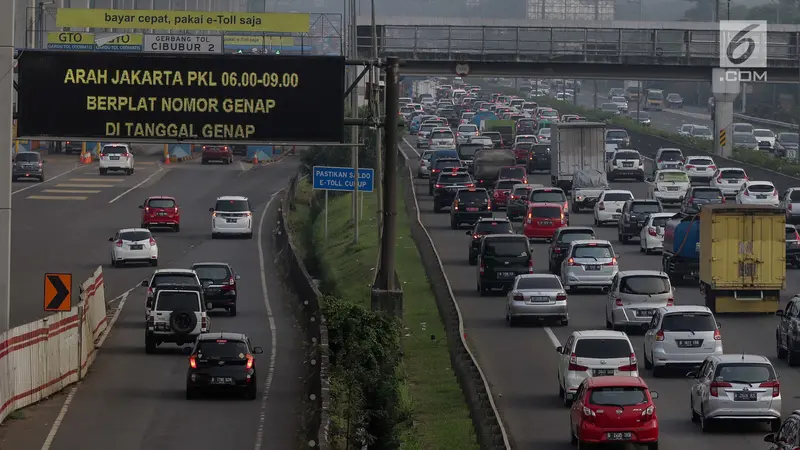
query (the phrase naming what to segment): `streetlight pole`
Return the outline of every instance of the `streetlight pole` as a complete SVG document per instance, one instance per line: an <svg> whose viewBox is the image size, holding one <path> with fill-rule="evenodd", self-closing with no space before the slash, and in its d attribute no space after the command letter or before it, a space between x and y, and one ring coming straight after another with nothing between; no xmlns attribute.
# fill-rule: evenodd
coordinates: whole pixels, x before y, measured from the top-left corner
<svg viewBox="0 0 800 450"><path fill-rule="evenodd" d="M10 271L11 249L11 177L5 176L0 178L0 334L10 329ZM0 156L0 173L11 174L11 153L13 110L13 93L14 76L5 76L0 79L0 142L6 143L0 151L7 156ZM0 68L8 73L12 73L14 66L14 34L15 0L2 0L5 19L0 24Z"/></svg>
<svg viewBox="0 0 800 450"><path fill-rule="evenodd" d="M359 204L358 200L359 174L359 157L358 153L359 129L357 126L351 126L351 161L354 172L354 187L352 199L353 242L358 244L359 236ZM357 27L357 0L351 0L350 7L350 55L350 59L357 59L357 35L356 31ZM356 87L350 94L350 106L352 119L358 118L358 88ZM358 66L351 66L352 70L352 80L357 79Z"/></svg>
<svg viewBox="0 0 800 450"><path fill-rule="evenodd" d="M382 172L383 168L382 163L383 158L382 151L382 128L378 125L375 130L375 143L374 141L376 155L375 170L375 178L374 182L376 199L376 213L378 229L379 231L378 235L379 245L381 242L381 233L380 233L383 216L382 182L383 176ZM381 117L380 78L380 68L374 65L371 70L373 75L371 84L374 113L377 117ZM375 0L370 0L371 12L372 61L376 64L378 60L377 33L375 5Z"/></svg>

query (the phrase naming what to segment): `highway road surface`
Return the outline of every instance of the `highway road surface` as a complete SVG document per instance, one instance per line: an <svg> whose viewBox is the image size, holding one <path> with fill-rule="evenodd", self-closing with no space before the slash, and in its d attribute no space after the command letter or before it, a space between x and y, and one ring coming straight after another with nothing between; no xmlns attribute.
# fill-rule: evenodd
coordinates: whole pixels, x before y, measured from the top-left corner
<svg viewBox="0 0 800 450"><path fill-rule="evenodd" d="M563 344L572 330L604 329L604 295L578 292L569 296L569 325L565 327L534 325L509 329L504 318L505 296L480 297L476 290L477 268L468 264L467 254L470 238L461 231L450 230L449 214L433 214L431 197L427 195L427 179L415 183L422 221L433 239L465 321L466 333L491 386L502 417L517 447L521 449L569 450L568 413L558 396L556 347ZM642 336L634 334L631 338L636 350L640 372L651 388L661 394L656 403L660 421L662 450L715 450L719 449L746 450L766 448L762 436L768 432L765 426L742 425L706 435L690 421L689 398L690 381L679 374L666 378L654 378L643 369ZM800 406L800 373L775 357L775 337L777 318L769 316L754 317L718 317L726 353L749 353L767 355L780 373L784 417ZM660 270L660 256L640 254L638 240L629 246L618 243L615 226L597 229L599 238L611 241L620 257L620 270L639 269ZM678 286L675 297L676 305L703 304L698 286ZM766 172L750 171L751 179L770 179L781 189L800 185L800 181L770 175ZM547 244L534 244L536 273L547 273ZM644 183L612 183L612 188L632 190L636 198L645 198L646 191ZM800 279L792 269L783 301L800 290ZM571 214L571 225L593 226L591 213ZM417 156L413 138L408 138L409 145L402 145L401 149L410 159ZM549 173L530 178L531 183L550 184Z"/></svg>
<svg viewBox="0 0 800 450"><path fill-rule="evenodd" d="M291 157L270 165L201 165L198 160L161 167L154 158L149 166L139 159L134 176L98 176L96 167L83 167L14 195L14 266L17 297L13 297L12 311L16 324L42 315L41 283L44 271L70 271L81 281L99 265L104 265L106 296L111 302L113 327L86 379L74 389L23 411L24 420L8 420L0 429L0 448L19 450L110 450L190 449L195 450L293 448L299 423L304 370L300 336L290 311L290 298L273 268L272 236L279 200L276 194L286 186L298 163ZM139 205L150 195L175 196L181 209L181 232L154 232L160 248L160 268L186 268L198 261L228 261L240 275L237 317L211 313L211 331L245 332L265 352L257 357L259 396L255 401L216 398L187 401L184 393L188 360L175 345L165 344L153 355L144 354L144 289L136 286L154 271L149 267L111 268L108 238L119 228L140 226ZM220 195L245 195L252 203L257 227L253 239L210 239L210 209ZM68 194L44 191L61 189L94 191ZM44 197L69 195L86 199L58 200Z"/></svg>

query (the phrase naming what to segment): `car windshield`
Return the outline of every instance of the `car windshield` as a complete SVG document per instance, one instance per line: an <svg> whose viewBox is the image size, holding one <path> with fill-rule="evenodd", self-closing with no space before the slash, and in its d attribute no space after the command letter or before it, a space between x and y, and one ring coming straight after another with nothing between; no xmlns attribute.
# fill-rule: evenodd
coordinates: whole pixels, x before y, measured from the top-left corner
<svg viewBox="0 0 800 450"><path fill-rule="evenodd" d="M637 213L656 213L662 211L661 204L654 202L636 202L631 204L631 211Z"/></svg>
<svg viewBox="0 0 800 450"><path fill-rule="evenodd" d="M746 173L742 170L724 170L720 172L720 177L724 179L742 179L746 178Z"/></svg>
<svg viewBox="0 0 800 450"><path fill-rule="evenodd" d="M782 133L780 136L780 141L786 143L798 143L799 137L800 136L796 133Z"/></svg>
<svg viewBox="0 0 800 450"><path fill-rule="evenodd" d="M521 167L507 167L505 168L501 168L499 172L499 176L503 178L508 178L516 180L520 180L525 178L525 168Z"/></svg>
<svg viewBox="0 0 800 450"><path fill-rule="evenodd" d="M196 351L198 359L226 359L230 358L235 359L244 359L245 355L249 354L248 348L245 342L223 339L215 340L203 340L198 343Z"/></svg>
<svg viewBox="0 0 800 450"><path fill-rule="evenodd" d="M162 311L176 311L181 310L197 312L201 310L199 295L197 292L173 291L164 290L164 291L159 292L157 299L155 310Z"/></svg>
<svg viewBox="0 0 800 450"><path fill-rule="evenodd" d="M147 204L148 207L153 208L172 208L176 206L174 200L170 199L150 199Z"/></svg>
<svg viewBox="0 0 800 450"><path fill-rule="evenodd" d="M464 190L458 192L458 200L461 202L471 202L469 203L481 202L485 203L488 201L488 197L485 191L470 191Z"/></svg>
<svg viewBox="0 0 800 450"><path fill-rule="evenodd" d="M549 154L550 150L550 146L546 144L542 145L531 145L530 150L531 148L531 152L537 155L545 155ZM548 136L549 138L549 134L548 132Z"/></svg>
<svg viewBox="0 0 800 450"><path fill-rule="evenodd" d="M772 185L762 184L749 185L748 190L752 192L769 193L773 192L775 188Z"/></svg>
<svg viewBox="0 0 800 450"><path fill-rule="evenodd" d="M153 287L166 284L170 284L197 285L197 280L195 275L190 273L180 274L175 273L171 274L155 274L150 284L150 287Z"/></svg>
<svg viewBox="0 0 800 450"><path fill-rule="evenodd" d="M591 389L589 404L595 405L612 406L630 406L648 403L649 401L644 389L640 387L599 387Z"/></svg>
<svg viewBox="0 0 800 450"><path fill-rule="evenodd" d="M658 181L675 182L689 182L688 175L684 172L663 172L659 174L657 179Z"/></svg>
<svg viewBox="0 0 800 450"><path fill-rule="evenodd" d="M791 191L790 196L791 197L789 197L792 202L800 202L800 189L796 190Z"/></svg>
<svg viewBox="0 0 800 450"><path fill-rule="evenodd" d="M522 136L518 137L516 142L519 143L537 143L538 141L537 137L533 136Z"/></svg>
<svg viewBox="0 0 800 450"><path fill-rule="evenodd" d="M576 357L581 357L602 359L621 358L629 358L633 352L627 339L611 338L584 338L578 340L573 352Z"/></svg>
<svg viewBox="0 0 800 450"><path fill-rule="evenodd" d="M624 97L620 96L617 96L612 98L612 102L617 103L623 103L627 105L627 101Z"/></svg>
<svg viewBox="0 0 800 450"><path fill-rule="evenodd" d="M229 279L231 275L229 269L225 266L196 266L194 269L198 277L202 280L225 281Z"/></svg>
<svg viewBox="0 0 800 450"><path fill-rule="evenodd" d="M672 150L668 151L662 151L659 156L659 160L668 161L676 161L682 159L682 154L680 151L676 150Z"/></svg>
<svg viewBox="0 0 800 450"><path fill-rule="evenodd" d="M480 221L476 227L475 232L479 234L498 234L513 233L513 226L510 222L506 221Z"/></svg>
<svg viewBox="0 0 800 450"><path fill-rule="evenodd" d="M122 240L135 242L149 240L152 236L149 231L127 231L119 233L119 238Z"/></svg>
<svg viewBox="0 0 800 450"><path fill-rule="evenodd" d="M15 158L16 161L21 162L23 161L28 162L38 162L41 158L39 154L34 152L24 152L22 153L18 153Z"/></svg>
<svg viewBox="0 0 800 450"><path fill-rule="evenodd" d="M738 363L723 363L718 366L714 377L715 381L749 384L759 383L769 381L773 381L775 377L774 369L770 365L757 363L747 363L742 362Z"/></svg>
<svg viewBox="0 0 800 450"><path fill-rule="evenodd" d="M566 201L566 196L562 191L546 190L540 190L536 191L532 191L530 197L530 201L533 203L562 203Z"/></svg>
<svg viewBox="0 0 800 450"><path fill-rule="evenodd" d="M679 100L681 99L680 95L671 93L672 94L668 94L667 97L668 100Z"/></svg>
<svg viewBox="0 0 800 450"><path fill-rule="evenodd" d="M250 211L249 204L247 200L217 200L214 210L218 212L246 212Z"/></svg>
<svg viewBox="0 0 800 450"><path fill-rule="evenodd" d="M655 227L665 227L670 217L663 216L661 217L654 217L652 220L652 226Z"/></svg>
<svg viewBox="0 0 800 450"><path fill-rule="evenodd" d="M420 128L420 130L425 132L429 132L438 126L438 124L423 124Z"/></svg>
<svg viewBox="0 0 800 450"><path fill-rule="evenodd" d="M518 279L516 289L521 290L562 290L561 284L555 276L541 277L522 277Z"/></svg>
<svg viewBox="0 0 800 450"><path fill-rule="evenodd" d="M458 127L458 131L461 132L474 132L478 131L477 127L474 125L462 125Z"/></svg>
<svg viewBox="0 0 800 450"><path fill-rule="evenodd" d="M754 126L747 124L735 124L733 128L733 133L745 133L752 134L754 130Z"/></svg>
<svg viewBox="0 0 800 450"><path fill-rule="evenodd" d="M103 155L104 154L123 154L128 152L127 148L122 146L105 146L102 150Z"/></svg>
<svg viewBox="0 0 800 450"><path fill-rule="evenodd" d="M772 131L764 129L758 129L753 132L754 136L759 137L766 137L771 138L775 137L774 133Z"/></svg>
<svg viewBox="0 0 800 450"><path fill-rule="evenodd" d="M658 92L650 91L652 92L648 92L647 97L650 100L662 100L663 98L663 94L662 92Z"/></svg>
<svg viewBox="0 0 800 450"><path fill-rule="evenodd" d="M563 211L560 207L543 207L535 207L531 208L529 214L534 218L543 218L556 219L562 217Z"/></svg>
<svg viewBox="0 0 800 450"><path fill-rule="evenodd" d="M692 134L698 136L704 136L711 135L711 131L709 128L701 127L696 127L692 129Z"/></svg>
<svg viewBox="0 0 800 450"><path fill-rule="evenodd" d="M529 256L529 251L527 242L519 239L494 239L486 244L485 251L488 256L505 257L522 257Z"/></svg>
<svg viewBox="0 0 800 450"><path fill-rule="evenodd" d="M511 190L515 185L520 184L518 180L502 180L498 182L497 181L496 189L499 190Z"/></svg>
<svg viewBox="0 0 800 450"><path fill-rule="evenodd" d="M623 160L640 160L640 155L638 152L628 151L618 151L614 153L614 161Z"/></svg>
<svg viewBox="0 0 800 450"><path fill-rule="evenodd" d="M720 190L716 189L694 189L692 192L692 198L709 199L718 199L722 198L722 194Z"/></svg>
<svg viewBox="0 0 800 450"><path fill-rule="evenodd" d="M431 134L431 139L452 139L453 137L452 133L451 132L441 131L436 131Z"/></svg>
<svg viewBox="0 0 800 450"><path fill-rule="evenodd" d="M603 195L602 200L610 202L623 202L633 198L630 193L607 193Z"/></svg>
<svg viewBox="0 0 800 450"><path fill-rule="evenodd" d="M733 138L734 143L750 144L757 143L756 139L753 135L749 134L735 134Z"/></svg>
<svg viewBox="0 0 800 450"><path fill-rule="evenodd" d="M692 313L682 312L680 313L670 313L664 316L661 327L662 331L685 331L690 330L695 332L702 331L712 331L716 330L716 323L712 315L708 313Z"/></svg>
<svg viewBox="0 0 800 450"><path fill-rule="evenodd" d="M602 245L579 245L574 248L572 255L575 258L587 258L592 259L611 258L613 255L611 247Z"/></svg>
<svg viewBox="0 0 800 450"><path fill-rule="evenodd" d="M559 235L557 242L560 243L569 243L573 241L580 240L588 240L596 238L593 232L585 231L562 231Z"/></svg>
<svg viewBox="0 0 800 450"><path fill-rule="evenodd" d="M713 161L709 158L689 158L687 162L687 165L696 165L703 166L714 165Z"/></svg>
<svg viewBox="0 0 800 450"><path fill-rule="evenodd" d="M617 104L613 103L605 103L601 105L601 109L603 110L612 111L617 111L619 107L618 106Z"/></svg>
<svg viewBox="0 0 800 450"><path fill-rule="evenodd" d="M671 289L669 279L665 277L652 275L636 275L632 276L627 276L622 279L620 283L620 292L626 294L650 295L670 293Z"/></svg>
<svg viewBox="0 0 800 450"><path fill-rule="evenodd" d="M627 134L625 131L619 130L611 130L613 131L608 131L606 135L606 139L607 141L612 140L616 140L623 139L627 138Z"/></svg>

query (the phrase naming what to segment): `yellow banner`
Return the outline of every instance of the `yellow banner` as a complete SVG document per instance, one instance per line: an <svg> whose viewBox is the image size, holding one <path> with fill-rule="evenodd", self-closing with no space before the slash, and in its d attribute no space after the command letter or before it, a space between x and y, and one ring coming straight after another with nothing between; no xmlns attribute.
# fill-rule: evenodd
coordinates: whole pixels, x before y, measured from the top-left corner
<svg viewBox="0 0 800 450"><path fill-rule="evenodd" d="M309 13L260 13L230 12L173 11L159 10L122 10L100 9L58 8L56 22L56 27L84 28L133 29L218 31L308 33L310 26Z"/></svg>
<svg viewBox="0 0 800 450"><path fill-rule="evenodd" d="M234 35L224 35L224 45L229 46L279 47L295 46L295 38L291 37L275 36L256 36Z"/></svg>

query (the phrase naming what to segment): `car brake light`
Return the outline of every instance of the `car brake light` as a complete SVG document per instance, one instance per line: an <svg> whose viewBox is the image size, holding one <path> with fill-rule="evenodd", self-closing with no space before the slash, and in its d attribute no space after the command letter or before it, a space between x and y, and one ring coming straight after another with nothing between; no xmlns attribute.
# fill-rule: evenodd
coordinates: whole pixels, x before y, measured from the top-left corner
<svg viewBox="0 0 800 450"><path fill-rule="evenodd" d="M465 187L469 188L473 188L475 187L474 183L469 183L465 185L467 186Z"/></svg>
<svg viewBox="0 0 800 450"><path fill-rule="evenodd" d="M717 178L717 182L720 183L722 182L722 175L721 175Z"/></svg>
<svg viewBox="0 0 800 450"><path fill-rule="evenodd" d="M603 265L610 266L615 266L619 263L618 262L616 257L612 257L611 261L608 263L607 263Z"/></svg>
<svg viewBox="0 0 800 450"><path fill-rule="evenodd" d="M458 205L459 207L458 200L455 200L453 204L453 208L454 210L458 210Z"/></svg>
<svg viewBox="0 0 800 450"><path fill-rule="evenodd" d="M529 268L529 273L533 274L534 273L533 260L531 259L529 259L529 264L528 262Z"/></svg>
<svg viewBox="0 0 800 450"><path fill-rule="evenodd" d="M707 167L712 170L716 170L716 166L715 165L711 165Z"/></svg>
<svg viewBox="0 0 800 450"><path fill-rule="evenodd" d="M778 196L778 193L776 189L773 189L772 195L774 196Z"/></svg>
<svg viewBox="0 0 800 450"><path fill-rule="evenodd" d="M149 240L150 247L151 246L155 246L156 244L156 243L155 239L151 237Z"/></svg>
<svg viewBox="0 0 800 450"><path fill-rule="evenodd" d="M481 262L479 269L481 275L483 275L485 272L485 265L482 263Z"/></svg>
<svg viewBox="0 0 800 450"><path fill-rule="evenodd" d="M569 258L567 261L568 266L578 266L581 264L576 263L573 258Z"/></svg>
<svg viewBox="0 0 800 450"><path fill-rule="evenodd" d="M254 362L254 357L251 355L250 354L246 355L246 357L247 361L246 362L246 369L252 369Z"/></svg>
<svg viewBox="0 0 800 450"><path fill-rule="evenodd" d="M749 181L749 178L746 174L744 178L745 181Z"/></svg>
<svg viewBox="0 0 800 450"><path fill-rule="evenodd" d="M656 334L655 336L655 340L658 341L664 341L665 337L664 332L663 330L659 330Z"/></svg>
<svg viewBox="0 0 800 450"><path fill-rule="evenodd" d="M721 382L715 381L710 384L710 388L709 392L711 396L716 397L719 395L718 388L732 387L731 383L725 382Z"/></svg>
<svg viewBox="0 0 800 450"><path fill-rule="evenodd" d="M767 388L772 388L772 397L778 397L780 394L780 385L779 381L775 380L774 381L770 381L761 383L758 387Z"/></svg>
<svg viewBox="0 0 800 450"><path fill-rule="evenodd" d="M440 189L438 188L443 188L443 185L441 184L437 184L436 183L435 188Z"/></svg>
<svg viewBox="0 0 800 450"><path fill-rule="evenodd" d="M629 364L627 365L618 367L619 372L620 371L627 372L637 371L637 362L635 353L631 353L629 359Z"/></svg>
<svg viewBox="0 0 800 450"><path fill-rule="evenodd" d="M174 207L174 213L177 214L179 213L179 209L176 205L176 207Z"/></svg>
<svg viewBox="0 0 800 450"><path fill-rule="evenodd" d="M511 200L516 200L520 198L520 197L516 195L512 195L511 198Z"/></svg>
<svg viewBox="0 0 800 450"><path fill-rule="evenodd" d="M195 356L191 356L189 359L189 363L191 368L194 369L198 368L197 367L196 357Z"/></svg>
<svg viewBox="0 0 800 450"><path fill-rule="evenodd" d="M207 329L207 317L203 316L201 319L201 328L203 329Z"/></svg>
<svg viewBox="0 0 800 450"><path fill-rule="evenodd" d="M657 236L657 230L653 227L649 227L648 230L648 234L651 236Z"/></svg>
<svg viewBox="0 0 800 450"><path fill-rule="evenodd" d="M492 208L492 204L490 199L488 202L487 200L487 210L491 211Z"/></svg>
<svg viewBox="0 0 800 450"><path fill-rule="evenodd" d="M750 194L749 195L749 190L745 190L744 193L745 196L749 196Z"/></svg>
<svg viewBox="0 0 800 450"><path fill-rule="evenodd" d="M695 167L696 166L689 164L691 165L686 165L685 168L688 169L694 169Z"/></svg>
<svg viewBox="0 0 800 450"><path fill-rule="evenodd" d="M516 301L524 301L524 296L521 294L516 294L513 296L513 300Z"/></svg>
<svg viewBox="0 0 800 450"><path fill-rule="evenodd" d="M577 363L577 357L575 353L573 353L570 357L568 369L570 371L587 371L589 367L585 366L579 365Z"/></svg>
<svg viewBox="0 0 800 450"><path fill-rule="evenodd" d="M567 301L568 298L566 294L562 293L558 293L556 297L556 301Z"/></svg>
<svg viewBox="0 0 800 450"><path fill-rule="evenodd" d="M147 325L148 327L152 327L154 324L154 318L155 317L151 316L147 318Z"/></svg>
<svg viewBox="0 0 800 450"><path fill-rule="evenodd" d="M623 306L623 302L621 298L615 298L615 305L618 306Z"/></svg>
<svg viewBox="0 0 800 450"><path fill-rule="evenodd" d="M596 416L595 412L591 409L585 406L584 406L582 411L585 419L590 422L595 420Z"/></svg>
<svg viewBox="0 0 800 450"><path fill-rule="evenodd" d="M121 238L120 240L117 241L116 244L117 247L121 247L123 246L123 242Z"/></svg>
<svg viewBox="0 0 800 450"><path fill-rule="evenodd" d="M655 410L655 409L654 405L650 405L649 407L645 409L642 413L642 416L644 420L650 420L654 414Z"/></svg>
<svg viewBox="0 0 800 450"><path fill-rule="evenodd" d="M667 306L674 306L674 298L668 298L667 301Z"/></svg>
<svg viewBox="0 0 800 450"><path fill-rule="evenodd" d="M787 206L787 208L790 212L792 209L792 203L790 203Z"/></svg>
<svg viewBox="0 0 800 450"><path fill-rule="evenodd" d="M605 207L604 202L600 202L598 205L598 209L601 210L605 210Z"/></svg>
<svg viewBox="0 0 800 450"><path fill-rule="evenodd" d="M661 163L664 161L660 159L656 162Z"/></svg>
<svg viewBox="0 0 800 450"><path fill-rule="evenodd" d="M473 239L478 239L482 236L478 234L473 234Z"/></svg>
<svg viewBox="0 0 800 450"><path fill-rule="evenodd" d="M721 340L721 334L718 328L714 330L713 339L716 340Z"/></svg>
<svg viewBox="0 0 800 450"><path fill-rule="evenodd" d="M532 223L532 213L529 212L527 219L527 223L530 224Z"/></svg>

